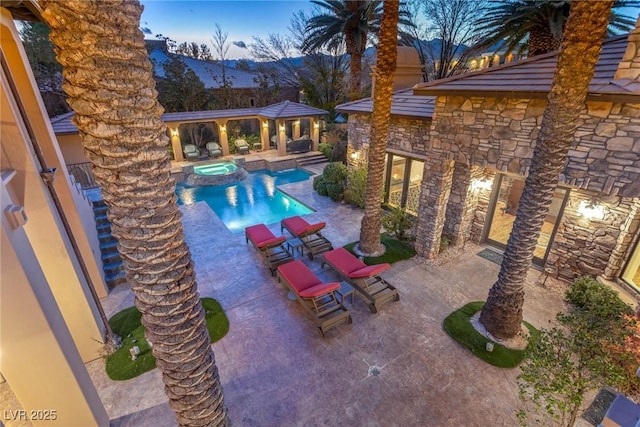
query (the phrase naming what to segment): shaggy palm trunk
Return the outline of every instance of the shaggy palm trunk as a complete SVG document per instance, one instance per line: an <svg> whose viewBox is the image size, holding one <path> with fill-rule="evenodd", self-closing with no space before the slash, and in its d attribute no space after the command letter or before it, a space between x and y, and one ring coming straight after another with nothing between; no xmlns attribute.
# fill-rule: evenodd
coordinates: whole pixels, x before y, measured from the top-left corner
<svg viewBox="0 0 640 427"><path fill-rule="evenodd" d="M357 51L350 52L350 65L349 88L349 100L353 101L361 98L361 90L362 68L362 53Z"/></svg>
<svg viewBox="0 0 640 427"><path fill-rule="evenodd" d="M561 40L555 38L548 24L544 25L540 24L540 25L533 26L529 32L528 51L527 56L532 57L557 50L561 44Z"/></svg>
<svg viewBox="0 0 640 427"><path fill-rule="evenodd" d="M511 338L517 335L521 328L524 293L523 285L543 223L572 143L580 112L583 108L607 26L612 0L604 1L574 1L567 24L554 78L534 151L530 169L520 201L512 231L508 240L497 281L491 289L479 319L489 332L499 338Z"/></svg>
<svg viewBox="0 0 640 427"><path fill-rule="evenodd" d="M384 158L388 139L394 76L397 56L397 31L399 15L399 1L385 1L383 5L383 13L380 31L375 73L374 104L370 137L367 181L365 192L365 201L364 216L362 220L359 249L366 254L372 254L381 251L380 233L381 225L381 197L383 185Z"/></svg>
<svg viewBox="0 0 640 427"><path fill-rule="evenodd" d="M74 121L82 135L85 152L93 164L93 169L107 206L113 234L118 239L118 249L123 258L128 280L135 294L135 302L142 314L142 321L163 379L171 408L176 412L178 421L182 426L226 425L227 420L220 383L201 304L197 293L193 263L184 236L166 149L168 138L161 117L163 110L156 99L152 69L138 24L142 8L136 0L101 0L55 1L45 1L43 15L49 25L58 60L63 66L64 87L70 105L76 113Z"/></svg>

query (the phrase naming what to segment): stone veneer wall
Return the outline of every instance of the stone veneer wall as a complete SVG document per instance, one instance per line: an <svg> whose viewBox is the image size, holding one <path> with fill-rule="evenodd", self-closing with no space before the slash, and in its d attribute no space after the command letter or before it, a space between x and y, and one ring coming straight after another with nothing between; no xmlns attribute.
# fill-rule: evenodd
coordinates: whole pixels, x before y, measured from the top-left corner
<svg viewBox="0 0 640 427"><path fill-rule="evenodd" d="M604 278L610 280L616 277L621 273L626 261L631 255L635 244L640 238L640 198L631 200L632 206L626 219L621 228L621 233L619 234L617 244L610 257L609 262L603 274Z"/></svg>
<svg viewBox="0 0 640 427"><path fill-rule="evenodd" d="M453 159L459 162L493 168L497 170L527 176L535 142L546 103L543 99L490 98L478 97L442 97L437 98L431 135L427 150L444 159ZM583 189L627 197L640 197L640 104L618 104L588 101L581 115L574 147L569 153L569 161L560 182Z"/></svg>
<svg viewBox="0 0 640 427"><path fill-rule="evenodd" d="M627 222L628 216L634 205L634 199L608 196L600 201L605 207L605 215L603 219L585 219L578 211L581 201L594 200L592 195L577 191L571 191L556 236L548 257L546 266L553 269L556 276L562 279L571 280L582 275L590 275L595 276L603 274L614 251L626 253L631 242L630 238L620 246L619 240ZM623 261L618 266L618 270L622 267ZM610 278L617 275L618 271Z"/></svg>
<svg viewBox="0 0 640 427"><path fill-rule="evenodd" d="M392 116L389 131L389 138L387 148L421 156L427 155L427 146L429 142L431 121L429 120L411 119ZM366 164L367 158L367 153L371 130L370 114L350 114L348 124L348 138L347 159L350 164L356 163L351 157L351 153L357 150L360 154L357 163L362 164Z"/></svg>
<svg viewBox="0 0 640 427"><path fill-rule="evenodd" d="M474 214L477 208L478 202L478 198L480 191L474 190L470 184L476 179L481 179L484 175L484 169L477 166L470 166L460 163L456 163L454 169L450 194L447 204L446 211L446 216L443 230L443 234L447 237L452 245L460 245L465 243L471 237Z"/></svg>

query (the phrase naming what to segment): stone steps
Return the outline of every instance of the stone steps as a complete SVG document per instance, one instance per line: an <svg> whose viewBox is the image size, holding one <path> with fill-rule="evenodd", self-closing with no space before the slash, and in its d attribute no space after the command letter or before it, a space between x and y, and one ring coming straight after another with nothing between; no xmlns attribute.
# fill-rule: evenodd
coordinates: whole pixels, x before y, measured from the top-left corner
<svg viewBox="0 0 640 427"><path fill-rule="evenodd" d="M101 258L103 262L103 269L105 276L105 280L109 288L112 289L116 286L126 282L126 276L123 265L122 259L117 249L117 240L112 236L110 223L107 217L107 207L103 201L93 201L93 208L96 224L96 228L98 233L99 245L101 253Z"/></svg>
<svg viewBox="0 0 640 427"><path fill-rule="evenodd" d="M297 165L298 167L302 167L310 165L323 163L328 162L327 158L324 155L320 154L315 154L317 155L308 156L296 160Z"/></svg>

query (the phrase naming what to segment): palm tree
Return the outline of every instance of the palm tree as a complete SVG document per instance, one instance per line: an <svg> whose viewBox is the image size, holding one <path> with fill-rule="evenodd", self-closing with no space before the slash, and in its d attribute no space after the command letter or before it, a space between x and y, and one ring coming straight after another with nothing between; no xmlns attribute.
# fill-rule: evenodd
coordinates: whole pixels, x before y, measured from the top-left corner
<svg viewBox="0 0 640 427"><path fill-rule="evenodd" d="M499 44L506 48L507 52L516 51L521 54L527 47L527 55L531 57L553 51L560 47L563 30L572 4L571 0L503 0L496 2L491 2L484 12L482 17L476 23L483 34L483 41L479 43L480 47L486 49ZM635 26L635 19L612 11L609 16L609 26L606 33L610 36L620 32L627 32ZM614 0L613 9L639 6L640 2L633 0Z"/></svg>
<svg viewBox="0 0 640 427"><path fill-rule="evenodd" d="M371 133L370 138L367 182L365 192L365 202L364 215L362 221L359 247L360 251L366 254L372 254L380 251L381 247L380 239L381 219L381 198L383 183L384 160L389 131L393 85L397 55L397 41L399 14L399 1L384 1L383 12L379 38L375 76Z"/></svg>
<svg viewBox="0 0 640 427"><path fill-rule="evenodd" d="M43 16L51 28L51 39L56 47L57 59L63 67L64 88L70 105L75 112L75 123L82 135L85 152L93 164L94 173L108 207L113 233L118 238L118 249L123 258L128 280L135 294L135 303L141 312L147 340L153 345L153 352L162 375L171 408L175 411L180 425L227 425L227 419L220 382L205 322L204 313L197 293L193 262L184 238L166 149L168 138L161 117L163 110L157 100L152 71L139 23L142 8L137 0L113 0L69 1L45 0Z"/></svg>
<svg viewBox="0 0 640 427"><path fill-rule="evenodd" d="M520 332L524 297L523 285L544 220L547 214L577 126L577 122L585 101L606 30L608 18L613 0L600 1L578 1L573 4L567 23L554 77L533 155L529 174L526 179L512 231L508 240L497 281L491 289L479 320L493 336L500 338L512 338Z"/></svg>
<svg viewBox="0 0 640 427"><path fill-rule="evenodd" d="M344 44L350 57L349 99L354 100L361 97L360 88L362 69L362 57L370 37L378 32L380 25L380 17L382 6L382 0L312 0L312 2L325 12L321 12L310 18L305 29L307 33L302 45L302 52L307 52L324 47L332 49Z"/></svg>

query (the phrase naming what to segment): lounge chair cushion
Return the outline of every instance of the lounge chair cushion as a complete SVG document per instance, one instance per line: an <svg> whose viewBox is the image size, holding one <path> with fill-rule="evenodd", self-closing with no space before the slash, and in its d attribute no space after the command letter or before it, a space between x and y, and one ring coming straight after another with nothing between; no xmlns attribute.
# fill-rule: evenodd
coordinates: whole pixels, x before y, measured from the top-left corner
<svg viewBox="0 0 640 427"><path fill-rule="evenodd" d="M336 290L340 288L340 282L332 282L330 283L322 283L303 290L299 291L299 295L304 298L315 298L326 294L332 291Z"/></svg>
<svg viewBox="0 0 640 427"><path fill-rule="evenodd" d="M287 239L283 236L277 237L263 224L258 224L253 226L247 227L245 230L247 236L257 248L262 248L276 244L283 243Z"/></svg>
<svg viewBox="0 0 640 427"><path fill-rule="evenodd" d="M299 293L306 289L322 283L308 267L300 260L296 260L282 265L278 267L278 270L284 279Z"/></svg>
<svg viewBox="0 0 640 427"><path fill-rule="evenodd" d="M320 230L326 226L326 223L324 222L314 224L310 224L300 216L295 216L293 217L287 218L282 221L285 225L293 234L297 235L301 235L314 233Z"/></svg>
<svg viewBox="0 0 640 427"><path fill-rule="evenodd" d="M367 265L345 249L343 248L338 248L331 251L324 253L323 257L329 262L346 275L349 275L353 272L367 268Z"/></svg>
<svg viewBox="0 0 640 427"><path fill-rule="evenodd" d="M384 263L385 264L380 264L368 266L359 269L355 271L353 271L348 274L350 278L364 278L374 276L386 270L390 267L390 264Z"/></svg>

